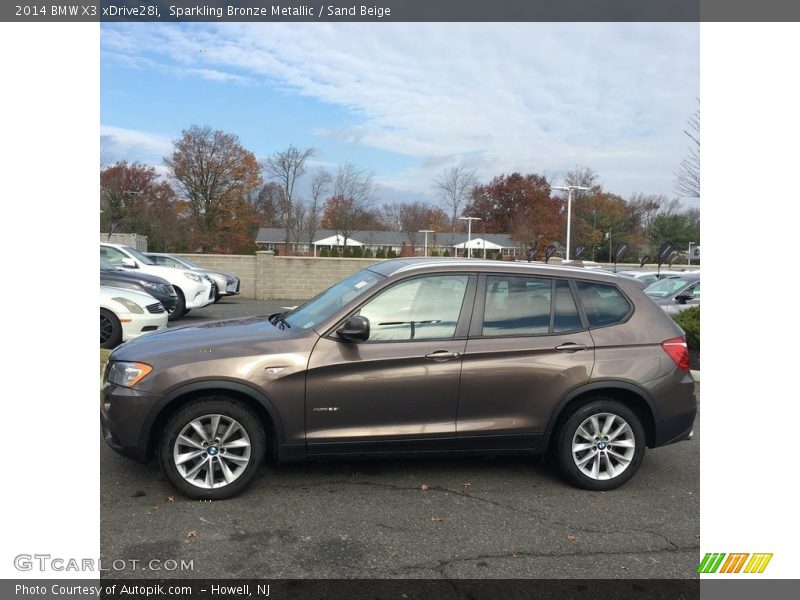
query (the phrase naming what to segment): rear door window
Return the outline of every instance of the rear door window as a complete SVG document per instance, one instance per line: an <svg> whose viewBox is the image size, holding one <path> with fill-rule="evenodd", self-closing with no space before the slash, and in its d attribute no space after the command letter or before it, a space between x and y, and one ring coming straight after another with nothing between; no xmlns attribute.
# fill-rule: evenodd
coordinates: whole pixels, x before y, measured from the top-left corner
<svg viewBox="0 0 800 600"><path fill-rule="evenodd" d="M592 282L576 281L579 296L590 327L597 327L609 325L624 321L627 317L631 310L631 305L617 287L612 285Z"/></svg>

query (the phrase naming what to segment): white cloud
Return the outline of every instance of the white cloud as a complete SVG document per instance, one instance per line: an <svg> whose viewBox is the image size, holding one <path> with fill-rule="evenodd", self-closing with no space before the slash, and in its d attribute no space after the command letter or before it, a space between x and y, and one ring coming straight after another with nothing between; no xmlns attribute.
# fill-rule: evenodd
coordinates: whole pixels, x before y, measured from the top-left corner
<svg viewBox="0 0 800 600"><path fill-rule="evenodd" d="M137 161L157 165L161 163L161 159L172 151L172 141L168 136L149 133L141 131L105 125L101 125L100 131L101 147L101 164L109 164L120 160Z"/></svg>
<svg viewBox="0 0 800 600"><path fill-rule="evenodd" d="M349 124L336 123L317 133L364 146L416 157L419 166L406 173L378 173L380 184L416 191L429 190L431 177L449 163L472 165L483 179L514 170L560 173L582 164L597 169L610 190L626 194L637 191L671 194L673 175L688 148L682 129L695 108L698 93L699 29L697 24L413 23L290 23L265 24L159 25L145 28L133 25L103 26L103 54L119 61L155 61L188 74L230 82L260 82L346 109L352 117Z"/></svg>

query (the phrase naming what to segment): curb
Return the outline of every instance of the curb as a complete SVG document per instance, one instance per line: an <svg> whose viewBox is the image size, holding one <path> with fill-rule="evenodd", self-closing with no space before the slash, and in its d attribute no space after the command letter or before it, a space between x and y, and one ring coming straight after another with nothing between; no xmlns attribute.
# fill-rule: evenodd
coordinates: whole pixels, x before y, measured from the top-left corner
<svg viewBox="0 0 800 600"><path fill-rule="evenodd" d="M694 380L698 383L700 382L700 371L698 370L691 370L690 373Z"/></svg>

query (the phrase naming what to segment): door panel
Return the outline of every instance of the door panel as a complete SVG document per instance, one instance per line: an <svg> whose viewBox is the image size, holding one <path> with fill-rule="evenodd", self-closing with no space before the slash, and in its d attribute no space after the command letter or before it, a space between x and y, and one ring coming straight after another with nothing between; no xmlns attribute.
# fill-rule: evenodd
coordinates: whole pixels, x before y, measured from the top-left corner
<svg viewBox="0 0 800 600"><path fill-rule="evenodd" d="M453 437L455 433L455 421L461 360L467 340L397 342L353 344L323 337L314 349L309 365L307 381L306 427L309 449L316 443L400 440L412 438ZM444 351L459 355L449 361L424 355Z"/></svg>
<svg viewBox="0 0 800 600"><path fill-rule="evenodd" d="M388 286L354 312L370 321L370 338L360 343L342 341L333 333L320 339L312 353L308 369L306 395L306 434L309 451L325 451L324 446L370 442L391 442L408 443L441 438L454 439L460 371L477 277L466 274L411 277Z"/></svg>
<svg viewBox="0 0 800 600"><path fill-rule="evenodd" d="M463 361L457 422L457 436L528 435L544 432L555 406L572 389L589 381L594 363L594 343L578 310L573 285L569 280L557 278L494 274L479 278L470 336Z"/></svg>

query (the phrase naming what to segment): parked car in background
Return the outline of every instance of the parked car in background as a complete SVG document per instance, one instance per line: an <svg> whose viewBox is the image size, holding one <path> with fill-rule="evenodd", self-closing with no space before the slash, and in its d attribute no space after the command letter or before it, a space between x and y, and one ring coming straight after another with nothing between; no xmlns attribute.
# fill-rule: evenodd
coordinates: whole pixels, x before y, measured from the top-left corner
<svg viewBox="0 0 800 600"><path fill-rule="evenodd" d="M684 332L629 279L593 270L482 260L398 259L378 263L350 276L304 304L286 312L171 329L127 344L111 354L104 376L100 417L106 442L121 454L143 462L156 455L167 478L178 491L192 498L221 499L235 495L247 486L267 455L284 462L324 457L397 453L548 453L568 481L587 490L612 490L628 481L642 464L645 449L691 438L697 406Z"/></svg>
<svg viewBox="0 0 800 600"><path fill-rule="evenodd" d="M687 272L674 276L669 276L658 281L645 288L644 293L669 314L676 314L692 306L700 305L700 272Z"/></svg>
<svg viewBox="0 0 800 600"><path fill-rule="evenodd" d="M100 348L113 348L121 343L138 337L144 334L167 328L168 315L163 305L151 295L123 288L100 285Z"/></svg>
<svg viewBox="0 0 800 600"><path fill-rule="evenodd" d="M239 293L240 281L237 276L227 272L209 269L200 265L189 259L171 254L146 252L145 255L155 263L159 265L191 270L202 273L208 276L215 282L217 289L215 299L216 303L223 297L236 295Z"/></svg>
<svg viewBox="0 0 800 600"><path fill-rule="evenodd" d="M128 246L118 244L100 243L100 258L117 267L158 276L167 280L174 288L178 297L176 307L171 315L172 319L178 319L193 308L199 308L214 302L213 286L211 280L202 274L180 269L157 265L140 252Z"/></svg>
<svg viewBox="0 0 800 600"><path fill-rule="evenodd" d="M151 295L162 304L170 317L174 313L178 298L175 289L167 280L157 276L144 273L139 270L132 271L114 266L101 258L100 263L100 285L109 285L113 287L128 289Z"/></svg>
<svg viewBox="0 0 800 600"><path fill-rule="evenodd" d="M617 274L635 279L640 282L643 289L659 280L667 277L678 276L684 273L683 271L671 270L652 271L650 270L619 270Z"/></svg>

